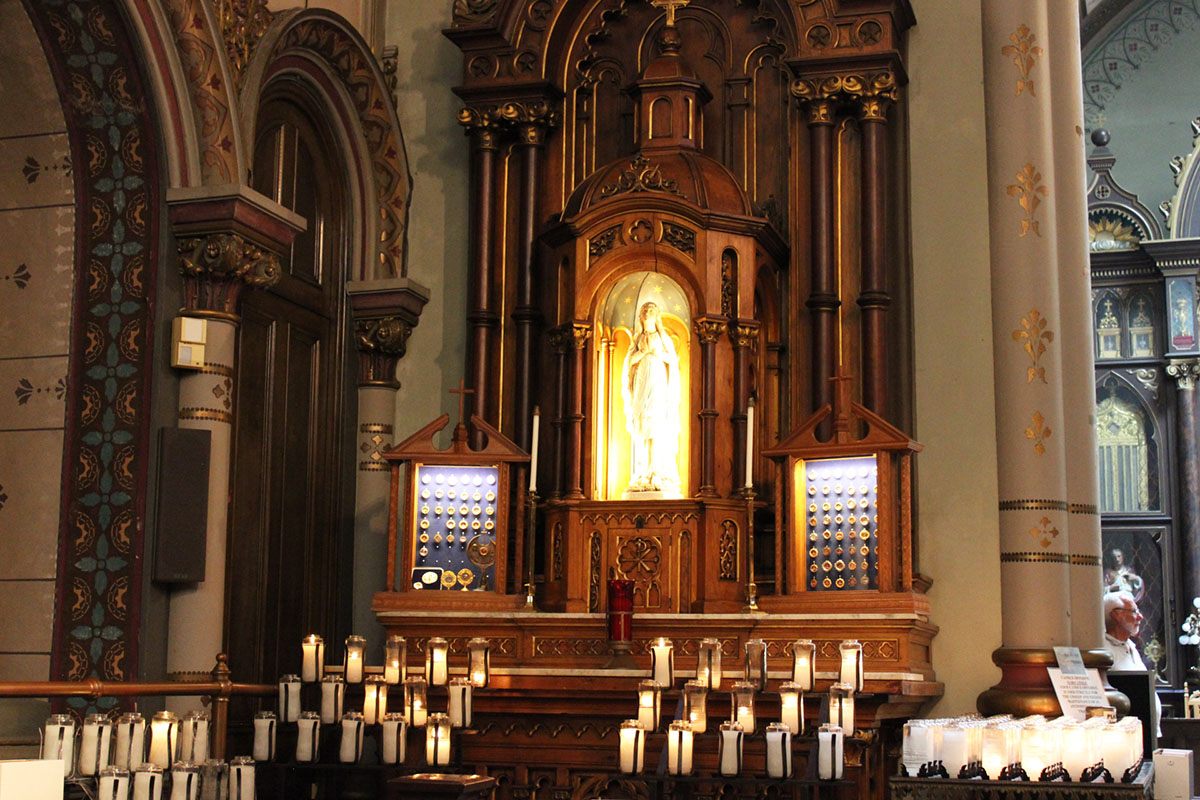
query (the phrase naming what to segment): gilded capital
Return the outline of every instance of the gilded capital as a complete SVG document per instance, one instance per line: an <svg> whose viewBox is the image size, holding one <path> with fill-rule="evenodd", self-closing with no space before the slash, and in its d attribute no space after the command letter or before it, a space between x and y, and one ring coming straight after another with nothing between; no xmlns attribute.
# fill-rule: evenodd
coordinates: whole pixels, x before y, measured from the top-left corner
<svg viewBox="0 0 1200 800"><path fill-rule="evenodd" d="M413 328L408 322L395 315L360 319L355 321L355 333L359 354L359 385L377 385L398 388L395 373L397 363L405 355L408 340Z"/></svg>
<svg viewBox="0 0 1200 800"><path fill-rule="evenodd" d="M1180 390L1194 391L1197 377L1200 377L1200 361L1191 359L1183 360L1170 360L1166 368L1166 373L1176 381Z"/></svg>
<svg viewBox="0 0 1200 800"><path fill-rule="evenodd" d="M741 320L729 326L729 333L735 347L740 348L753 348L756 344L759 336L760 326L758 322L750 320Z"/></svg>
<svg viewBox="0 0 1200 800"><path fill-rule="evenodd" d="M260 247L233 233L216 233L205 236L181 238L178 247L180 269L185 281L185 306L188 310L216 312L236 316L241 291L244 286L267 288L277 283L280 277L280 263L277 255Z"/></svg>
<svg viewBox="0 0 1200 800"><path fill-rule="evenodd" d="M587 323L576 322L571 325L568 334L573 342L576 349L583 349L592 334L592 326Z"/></svg>
<svg viewBox="0 0 1200 800"><path fill-rule="evenodd" d="M830 103L854 105L865 120L880 121L885 120L888 107L897 100L898 85L895 73L887 69L870 73L846 73L807 78L798 78L792 81L791 94L809 108L809 124L821 124L830 122L832 117Z"/></svg>
<svg viewBox="0 0 1200 800"><path fill-rule="evenodd" d="M514 125L523 126L533 125L545 130L558 126L558 112L552 108L550 103L544 100L536 100L527 102L506 102L493 109L492 116L502 122Z"/></svg>
<svg viewBox="0 0 1200 800"><path fill-rule="evenodd" d="M495 116L495 109L469 106L461 109L458 115L458 121L473 138L476 145L481 149L494 150L498 148L499 124Z"/></svg>
<svg viewBox="0 0 1200 800"><path fill-rule="evenodd" d="M727 328L727 324L724 319L707 317L702 317L695 320L693 324L693 329L702 344L709 345L716 343L726 332Z"/></svg>
<svg viewBox="0 0 1200 800"><path fill-rule="evenodd" d="M566 353L570 347L572 342L572 337L571 326L562 326L549 330L547 335L550 346L553 351L559 354Z"/></svg>

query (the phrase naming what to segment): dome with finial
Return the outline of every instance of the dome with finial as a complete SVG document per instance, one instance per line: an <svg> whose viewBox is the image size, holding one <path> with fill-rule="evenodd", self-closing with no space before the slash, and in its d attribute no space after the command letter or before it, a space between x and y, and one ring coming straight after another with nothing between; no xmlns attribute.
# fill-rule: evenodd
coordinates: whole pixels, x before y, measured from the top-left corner
<svg viewBox="0 0 1200 800"><path fill-rule="evenodd" d="M681 53L682 39L674 18L674 6L668 6L668 18L656 37L658 55L650 61L630 92L637 102L636 127L639 151L598 169L576 188L565 205L562 218L571 219L608 200L631 195L668 202L684 199L705 211L746 216L752 213L749 199L730 170L700 150L703 133L702 105L711 99L711 94Z"/></svg>

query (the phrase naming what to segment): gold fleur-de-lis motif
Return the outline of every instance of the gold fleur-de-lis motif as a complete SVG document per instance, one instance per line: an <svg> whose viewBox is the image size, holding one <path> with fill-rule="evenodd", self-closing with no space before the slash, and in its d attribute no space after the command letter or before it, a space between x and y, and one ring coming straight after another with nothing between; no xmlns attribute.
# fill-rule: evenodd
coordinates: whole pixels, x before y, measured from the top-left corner
<svg viewBox="0 0 1200 800"><path fill-rule="evenodd" d="M1012 332L1013 341L1021 342L1024 350L1031 359L1031 363L1027 370L1027 384L1039 379L1046 384L1045 368L1040 364L1040 360L1046 351L1046 344L1053 341L1054 335L1053 331L1047 329L1047 321L1035 307L1020 322L1021 327Z"/></svg>
<svg viewBox="0 0 1200 800"><path fill-rule="evenodd" d="M1033 449L1039 455L1044 455L1046 451L1045 440L1052 436L1052 429L1044 424L1046 420L1040 411L1035 411L1031 419L1032 425L1025 429L1026 438L1034 442Z"/></svg>
<svg viewBox="0 0 1200 800"><path fill-rule="evenodd" d="M1051 520L1044 515L1039 521L1038 525L1030 528L1028 532L1031 537L1038 541L1043 548L1048 548L1051 544L1059 535L1058 529L1052 526Z"/></svg>
<svg viewBox="0 0 1200 800"><path fill-rule="evenodd" d="M1009 37L1011 44L1001 47L1001 54L1011 58L1019 73L1019 77L1016 82L1015 95L1019 96L1027 88L1031 96L1036 94L1033 81L1030 76L1038 57L1042 56L1043 51L1041 47L1036 45L1036 37L1027 25L1021 24Z"/></svg>
<svg viewBox="0 0 1200 800"><path fill-rule="evenodd" d="M1036 213L1042 198L1048 196L1050 190L1042 182L1042 175L1030 161L1015 175L1017 183L1006 186L1008 196L1016 198L1025 215L1021 222L1020 236L1023 237L1030 233L1040 236L1039 224L1036 218Z"/></svg>

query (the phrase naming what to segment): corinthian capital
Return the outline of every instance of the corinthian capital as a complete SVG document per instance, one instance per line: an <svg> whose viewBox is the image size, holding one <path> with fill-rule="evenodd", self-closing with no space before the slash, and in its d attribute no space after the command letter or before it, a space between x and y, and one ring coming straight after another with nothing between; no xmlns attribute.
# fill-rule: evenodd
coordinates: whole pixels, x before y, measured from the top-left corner
<svg viewBox="0 0 1200 800"><path fill-rule="evenodd" d="M693 324L693 329L702 344L713 344L717 342L721 336L725 334L727 327L726 321L720 318L706 317L696 318Z"/></svg>
<svg viewBox="0 0 1200 800"><path fill-rule="evenodd" d="M360 319L354 322L357 343L360 356L359 385L380 385L394 388L398 386L395 377L397 362L405 355L408 340L413 329L412 325L397 315Z"/></svg>
<svg viewBox="0 0 1200 800"><path fill-rule="evenodd" d="M1190 391L1194 389L1197 377L1200 377L1200 361L1193 359L1184 359L1180 360L1170 360L1166 368L1166 373L1176 381L1180 390Z"/></svg>
<svg viewBox="0 0 1200 800"><path fill-rule="evenodd" d="M797 78L792 82L791 92L802 104L818 107L825 103L835 103L850 104L856 107L866 120L881 120L885 118L887 109L898 97L898 83L895 73L888 69L872 72L851 72L821 76Z"/></svg>
<svg viewBox="0 0 1200 800"><path fill-rule="evenodd" d="M178 246L181 272L185 280L185 305L190 310L236 315L241 291L244 286L269 287L277 283L280 277L280 263L277 255L248 241L240 235L232 233L214 233L210 235L182 238Z"/></svg>

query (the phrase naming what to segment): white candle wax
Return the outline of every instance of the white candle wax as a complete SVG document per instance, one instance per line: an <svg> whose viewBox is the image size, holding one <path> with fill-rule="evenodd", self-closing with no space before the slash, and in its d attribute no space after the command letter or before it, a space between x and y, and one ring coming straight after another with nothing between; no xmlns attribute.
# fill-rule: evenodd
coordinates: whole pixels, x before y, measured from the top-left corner
<svg viewBox="0 0 1200 800"><path fill-rule="evenodd" d="M79 773L84 776L93 776L109 763L110 757L112 730L112 725L104 716L92 715L85 720L82 730L82 737L79 756Z"/></svg>
<svg viewBox="0 0 1200 800"><path fill-rule="evenodd" d="M368 679L365 691L363 716L365 724L374 725L379 721L386 712L387 700L387 691L386 684L381 681Z"/></svg>
<svg viewBox="0 0 1200 800"><path fill-rule="evenodd" d="M135 772L133 780L133 800L161 800L163 785L163 773L157 769L149 769L143 766Z"/></svg>
<svg viewBox="0 0 1200 800"><path fill-rule="evenodd" d="M278 686L278 714L280 722L289 723L297 721L302 710L300 696L301 682L299 678L294 676L285 676L280 679Z"/></svg>
<svg viewBox="0 0 1200 800"><path fill-rule="evenodd" d="M673 663L673 645L669 639L660 638L652 646L652 672L651 679L667 689L674 684Z"/></svg>
<svg viewBox="0 0 1200 800"><path fill-rule="evenodd" d="M343 763L357 763L361 757L363 736L365 727L363 718L359 715L348 715L341 721L341 739L339 751L339 760Z"/></svg>
<svg viewBox="0 0 1200 800"><path fill-rule="evenodd" d="M1080 781L1083 771L1095 763L1089 748L1086 729L1081 724L1070 724L1063 727L1062 763L1072 781Z"/></svg>
<svg viewBox="0 0 1200 800"><path fill-rule="evenodd" d="M336 680L323 680L321 684L321 722L325 724L334 724L340 719L343 713L343 708L345 685L340 678Z"/></svg>
<svg viewBox="0 0 1200 800"><path fill-rule="evenodd" d="M444 766L449 765L451 757L451 729L448 723L448 718L443 714L433 714L428 721L426 728L426 765L431 766Z"/></svg>
<svg viewBox="0 0 1200 800"><path fill-rule="evenodd" d="M766 732L767 770L768 778L781 779L791 777L792 771L791 734L790 730L785 730L783 725L769 725Z"/></svg>
<svg viewBox="0 0 1200 800"><path fill-rule="evenodd" d="M315 761L318 754L318 744L320 725L320 717L314 716L303 716L297 721L298 731L296 751L296 761L306 763Z"/></svg>
<svg viewBox="0 0 1200 800"><path fill-rule="evenodd" d="M400 681L400 665L398 660L393 660L386 663L384 667L384 679L387 684L398 684Z"/></svg>
<svg viewBox="0 0 1200 800"><path fill-rule="evenodd" d="M943 730L942 737L941 760L951 780L957 778L962 768L966 765L968 760L966 730L949 727Z"/></svg>
<svg viewBox="0 0 1200 800"><path fill-rule="evenodd" d="M450 682L448 706L448 713L452 727L470 727L472 720L472 688L468 680L456 678Z"/></svg>
<svg viewBox="0 0 1200 800"><path fill-rule="evenodd" d="M920 770L921 766L931 760L929 752L929 729L922 725L909 724L905 726L904 733L902 759L906 771L910 777L916 777ZM992 775L989 770L989 777L996 779L998 775Z"/></svg>
<svg viewBox="0 0 1200 800"><path fill-rule="evenodd" d="M752 397L747 404L746 423L745 460L745 488L753 488L753 451L754 429L755 404Z"/></svg>
<svg viewBox="0 0 1200 800"><path fill-rule="evenodd" d="M133 771L143 763L145 744L145 722L139 715L135 720L123 719L116 727L116 749L113 760L115 766Z"/></svg>
<svg viewBox="0 0 1200 800"><path fill-rule="evenodd" d="M619 761L620 771L624 774L632 774L641 772L643 766L645 734L638 721L628 720L620 726L619 737Z"/></svg>
<svg viewBox="0 0 1200 800"><path fill-rule="evenodd" d="M199 776L194 768L189 768L183 769L176 769L171 771L172 783L172 789L170 795L170 800L197 800L200 786Z"/></svg>
<svg viewBox="0 0 1200 800"><path fill-rule="evenodd" d="M275 750L276 720L274 716L258 716L253 720L254 734L252 753L255 761L269 761L273 759Z"/></svg>
<svg viewBox="0 0 1200 800"><path fill-rule="evenodd" d="M755 730L755 716L752 706L738 706L735 721L741 724L745 733L753 734Z"/></svg>
<svg viewBox="0 0 1200 800"><path fill-rule="evenodd" d="M686 723L675 722L670 725L668 731L668 774L675 775L688 775L692 773L693 750L693 734Z"/></svg>
<svg viewBox="0 0 1200 800"><path fill-rule="evenodd" d="M161 712L152 719L150 734L149 764L150 763L166 771L176 759L178 740L178 720L169 712Z"/></svg>
<svg viewBox="0 0 1200 800"><path fill-rule="evenodd" d="M445 650L436 649L431 652L431 660L429 684L433 686L445 685L447 683L448 673Z"/></svg>
<svg viewBox="0 0 1200 800"><path fill-rule="evenodd" d="M822 780L832 780L834 776L833 761L834 754L833 733L822 729L818 734L818 777Z"/></svg>
<svg viewBox="0 0 1200 800"><path fill-rule="evenodd" d="M98 800L129 800L130 779L126 770L115 770L109 774L102 774L98 780Z"/></svg>
<svg viewBox="0 0 1200 800"><path fill-rule="evenodd" d="M72 718L66 715L54 715L45 723L41 754L41 758L47 760L63 760L64 779L73 773L75 752L75 724Z"/></svg>
<svg viewBox="0 0 1200 800"><path fill-rule="evenodd" d="M857 642L850 641L842 643L849 646L840 649L840 659L839 682L848 685L856 691L862 691L864 684L864 672L862 652L861 646L855 647L849 645L857 645Z"/></svg>
<svg viewBox="0 0 1200 800"><path fill-rule="evenodd" d="M793 680L802 692L812 691L814 682L815 670L811 649L807 647L794 649L793 666ZM796 644L803 643L807 645L812 645L808 640L802 640Z"/></svg>
<svg viewBox="0 0 1200 800"><path fill-rule="evenodd" d="M403 717L399 715L389 714L382 723L382 736L381 761L385 764L401 764L405 759L407 725Z"/></svg>
<svg viewBox="0 0 1200 800"><path fill-rule="evenodd" d="M309 683L318 681L323 678L324 664L324 644L322 638L311 635L302 641L302 661L301 678L303 682Z"/></svg>
<svg viewBox="0 0 1200 800"><path fill-rule="evenodd" d="M255 764L235 758L230 767L229 800L256 800L255 795Z"/></svg>
<svg viewBox="0 0 1200 800"><path fill-rule="evenodd" d="M728 729L723 725L720 731L719 754L719 761L718 770L720 775L727 777L737 776L740 772L742 757L742 751L744 735L743 731L738 729Z"/></svg>
<svg viewBox="0 0 1200 800"><path fill-rule="evenodd" d="M532 421L531 444L531 456L529 486L529 491L532 493L536 492L537 484L538 457L539 449L540 417L540 410L535 406Z"/></svg>
<svg viewBox="0 0 1200 800"><path fill-rule="evenodd" d="M797 691L781 692L781 723L787 725L790 731L800 733L804 732L803 718L802 695Z"/></svg>
<svg viewBox="0 0 1200 800"><path fill-rule="evenodd" d="M344 678L346 683L361 683L363 678L363 667L362 654L361 650L355 649L350 649L347 653Z"/></svg>

